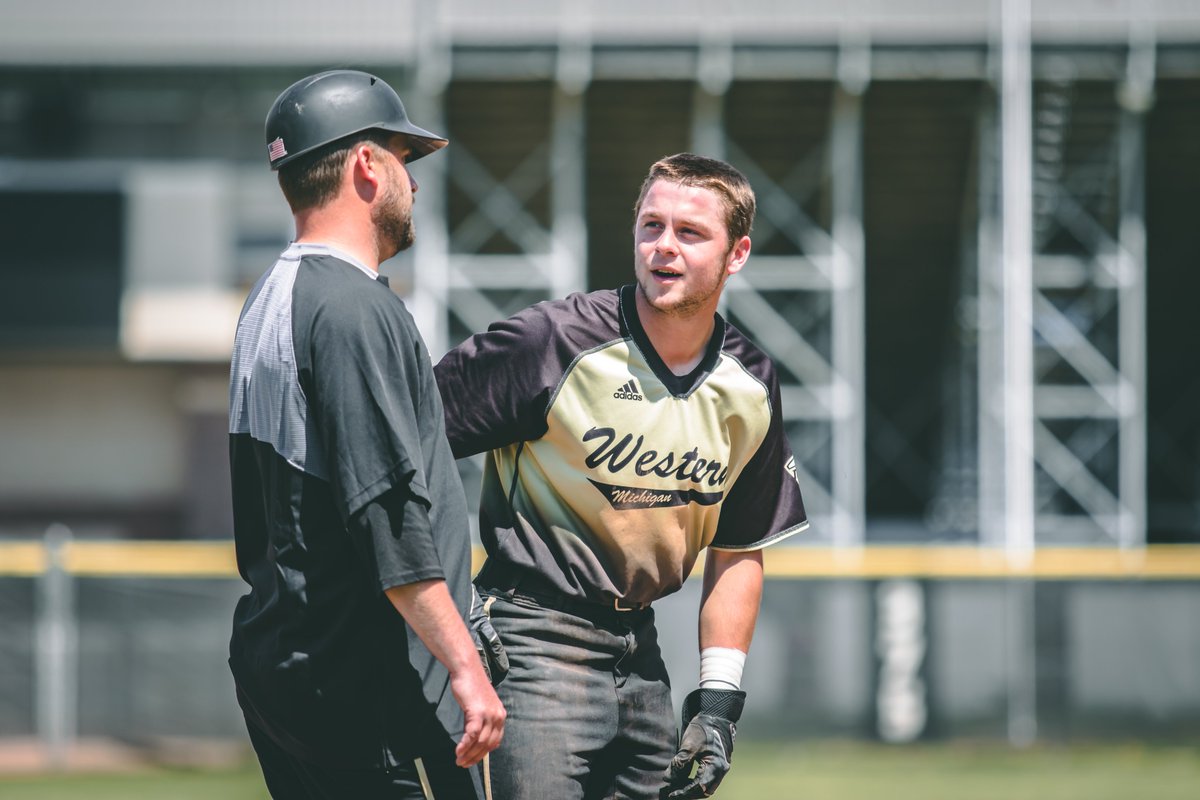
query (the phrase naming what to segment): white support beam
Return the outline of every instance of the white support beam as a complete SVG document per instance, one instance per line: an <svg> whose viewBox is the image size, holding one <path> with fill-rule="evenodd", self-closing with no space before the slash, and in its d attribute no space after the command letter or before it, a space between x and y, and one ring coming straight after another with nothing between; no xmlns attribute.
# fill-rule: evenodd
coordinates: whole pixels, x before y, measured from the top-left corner
<svg viewBox="0 0 1200 800"><path fill-rule="evenodd" d="M446 225L445 206L445 189L448 153L443 153L421 160L414 171L419 172L420 187L413 206L416 239L412 250L413 264L412 294L407 301L415 321L425 340L435 363L449 347L449 325L445 312L450 278L449 237ZM414 98L412 116L430 129L442 133L445 129L439 96Z"/></svg>
<svg viewBox="0 0 1200 800"><path fill-rule="evenodd" d="M865 458L866 444L865 421L866 374L865 249L863 225L862 117L862 95L867 85L869 66L861 63L868 46L858 38L845 54L850 66L838 72L846 78L834 90L829 157L833 213L831 236L833 244L832 331L832 359L835 413L832 429L832 466L835 507L843 512L831 531L835 546L860 546L865 541Z"/></svg>
<svg viewBox="0 0 1200 800"><path fill-rule="evenodd" d="M1032 296L1033 215L1032 202L1032 143L1031 0L1001 0L1001 242L1003 266L1001 296L1003 318L1004 542L1009 558L1019 565L1031 558L1034 545L1034 441Z"/></svg>
<svg viewBox="0 0 1200 800"><path fill-rule="evenodd" d="M693 93L693 106L691 140L692 152L721 160L727 159L723 119L723 102L733 77L733 46L727 30L716 26L710 26L705 30L700 39L696 62L697 72Z"/></svg>
<svg viewBox="0 0 1200 800"><path fill-rule="evenodd" d="M1120 455L1118 483L1122 514L1117 536L1119 546L1125 548L1145 546L1147 535L1147 378L1146 374L1147 328L1145 193L1145 115L1153 105L1156 64L1155 29L1135 10L1132 17L1127 74L1119 95L1122 106L1119 133L1119 169L1118 290L1118 360L1124 386L1129 388L1127 404L1120 417L1119 437Z"/></svg>
<svg viewBox="0 0 1200 800"><path fill-rule="evenodd" d="M1032 321L1033 196L1031 0L1001 0L1000 17L1000 134L1000 240L1002 256L1001 299L1003 318L1002 340L1003 499L1003 531L1005 552L1013 567L1025 567L1032 559L1035 540L1034 480L1033 326ZM1016 746L1029 746L1037 737L1036 654L1033 587L1029 582L1013 582L1009 592L1007 643L1008 661L1008 738Z"/></svg>
<svg viewBox="0 0 1200 800"><path fill-rule="evenodd" d="M448 151L422 160L415 169L420 187L412 205L416 238L412 251L413 263L412 292L407 303L435 363L448 348L448 320L445 312L449 274L449 239L446 223L446 180ZM428 129L447 136L443 111L443 94L450 79L450 49L449 36L437 4L417 4L414 20L420 49L413 81L406 103L410 116Z"/></svg>
<svg viewBox="0 0 1200 800"><path fill-rule="evenodd" d="M78 698L79 690L78 617L75 607L75 591L73 577L66 569L65 550L72 538L72 532L63 525L56 524L47 529L44 540L48 564L39 580L37 617L35 635L35 724L44 749L47 763L53 770L67 769L69 752L77 736Z"/></svg>
<svg viewBox="0 0 1200 800"><path fill-rule="evenodd" d="M564 71L559 74L566 74L569 79L560 80L555 88L552 103L554 122L551 134L551 195L552 215L550 292L552 297L564 297L569 293L587 288L586 260L587 246L587 229L585 215L585 160L584 156L585 126L582 75Z"/></svg>

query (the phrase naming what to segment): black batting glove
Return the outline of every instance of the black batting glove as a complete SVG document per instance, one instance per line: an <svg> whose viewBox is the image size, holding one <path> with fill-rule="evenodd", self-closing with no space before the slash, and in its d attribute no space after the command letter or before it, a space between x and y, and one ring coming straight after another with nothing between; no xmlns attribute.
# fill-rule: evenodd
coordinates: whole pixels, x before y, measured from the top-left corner
<svg viewBox="0 0 1200 800"><path fill-rule="evenodd" d="M505 648L491 623L484 603L476 587L472 585L472 599L468 619L468 625L485 671L493 686L498 685L504 678L509 670L509 661Z"/></svg>
<svg viewBox="0 0 1200 800"><path fill-rule="evenodd" d="M741 715L746 695L741 691L700 688L689 694L683 704L682 721L683 729L678 750L667 770L667 800L685 800L712 796L730 769L737 722Z"/></svg>

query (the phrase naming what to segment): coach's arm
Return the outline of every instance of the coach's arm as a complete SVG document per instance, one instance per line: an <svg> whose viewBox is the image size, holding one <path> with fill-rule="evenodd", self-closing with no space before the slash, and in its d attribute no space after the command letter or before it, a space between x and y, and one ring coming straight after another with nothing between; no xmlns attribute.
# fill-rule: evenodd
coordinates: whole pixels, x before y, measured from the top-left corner
<svg viewBox="0 0 1200 800"><path fill-rule="evenodd" d="M419 581L386 589L386 594L393 605L430 651L449 671L452 691L465 715L465 733L456 750L457 764L462 767L473 765L498 746L502 737L506 714L486 674L474 641L454 603L444 579Z"/></svg>

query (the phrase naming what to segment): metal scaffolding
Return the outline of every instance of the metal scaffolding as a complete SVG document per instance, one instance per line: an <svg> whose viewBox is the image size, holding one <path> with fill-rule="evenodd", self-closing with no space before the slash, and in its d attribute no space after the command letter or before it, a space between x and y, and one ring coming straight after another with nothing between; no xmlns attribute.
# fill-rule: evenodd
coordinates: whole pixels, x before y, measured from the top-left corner
<svg viewBox="0 0 1200 800"><path fill-rule="evenodd" d="M496 175L459 140L444 159L435 160L421 186L422 202L414 206L420 233L415 248L415 261L420 267L413 275L413 314L425 334L435 360L467 333L478 331L530 303L586 289L586 228L583 215L584 130L582 96L588 81L588 49L568 35L557 52L548 131L545 141L530 143L529 153L515 170L506 175ZM415 80L422 118L445 130L445 96L453 68L453 52L435 12L425 18L425 51L418 60ZM445 211L450 189L460 189L472 208L450 228ZM528 199L547 187L550 193L549 225L541 223L527 208ZM485 245L494 234L501 234L517 246L517 253L488 253ZM491 79L497 77L487 72L475 73L455 68L455 78Z"/></svg>
<svg viewBox="0 0 1200 800"><path fill-rule="evenodd" d="M729 157L747 173L760 199L760 213L797 245L798 255L756 256L752 267L730 283L725 302L741 327L781 366L785 421L795 424L792 438L817 540L842 546L860 546L864 537L865 370L864 253L862 222L862 129L861 98L866 82L840 81L833 93L826 141L816 153L800 153L793 179L781 184L758 167L754 156L726 136ZM824 295L826 299L815 306L829 309L817 329L801 330L778 311L794 297ZM826 228L806 212L800 199L823 189L829 192L833 221Z"/></svg>
<svg viewBox="0 0 1200 800"><path fill-rule="evenodd" d="M1155 42L1150 28L1132 26L1124 82L1079 87L1070 59L1047 60L1033 73L1027 15L1015 17L1003 50L999 127L988 117L981 123L979 247L980 335L979 373L980 533L983 544L1005 548L1015 557L1046 544L1143 546L1146 539L1146 465L1144 151L1143 116L1153 97Z"/></svg>
<svg viewBox="0 0 1200 800"><path fill-rule="evenodd" d="M862 36L846 36L840 49L825 141L812 153L798 149L793 169L781 180L759 166L760 154L741 144L726 130L726 96L737 91L735 61L730 38L714 30L700 40L693 98L692 148L702 154L728 159L746 173L759 198L759 216L789 240L797 251L794 255L754 255L753 264L730 282L722 303L735 322L781 366L784 419L790 430L815 534L811 539L840 546L860 546L864 532L864 244L862 231L862 96L869 80L869 45ZM781 310L806 297L810 306L827 309L816 330L803 330ZM803 199L817 192L827 192L832 206L832 224L822 225L805 210ZM812 296L825 296L814 305Z"/></svg>
<svg viewBox="0 0 1200 800"><path fill-rule="evenodd" d="M725 102L739 77L731 39L713 28L697 42L693 63L692 149L731 160L747 173L759 197L760 215L795 245L796 255L755 255L753 266L732 282L724 300L727 313L782 366L784 409L818 542L861 545L864 528L864 311L862 206L861 101L869 79L869 45L862 35L846 36L840 52L826 139L814 152L799 152L790 178L782 181L757 165L759 154L733 140L725 129ZM586 288L586 228L583 216L584 126L582 99L592 75L595 51L584 27L565 25L552 55L516 77L499 64L454 51L436 17L427 17L426 44L415 79L421 119L445 127L443 111L450 79L553 79L550 134L521 167L506 176L496 176L459 141L445 159L423 167L422 202L417 204L418 237L411 303L435 359L462 336L455 332L479 330L513 311L511 295L517 291L528 303ZM475 200L473 211L451 231L445 220L446 196L456 186ZM798 298L823 311L814 331L802 332L783 310ZM525 210L525 200L548 186L551 196L550 225L542 226ZM821 224L803 209L803 197L825 192L833 209L831 224ZM477 246L500 229L521 248L520 254L488 255ZM795 78L757 65L754 78Z"/></svg>
<svg viewBox="0 0 1200 800"><path fill-rule="evenodd" d="M460 140L447 156L424 165L411 303L435 358L461 338L531 302L586 289L585 93L592 81L652 76L691 82L691 148L730 161L747 173L759 197L759 223L791 242L788 249L756 253L751 267L731 282L724 311L780 365L786 419L815 529L809 540L853 547L866 539L865 249L863 226L863 96L872 80L948 78L987 80L990 66L995 95L981 107L978 125L975 216L966 220L976 274L963 283L977 327L977 350L961 362L958 389L975 382L957 417L953 457L942 467L953 486L937 490L930 518L952 508L955 528L976 509L980 544L1004 548L1019 561L1041 544L1142 545L1146 539L1145 268L1142 119L1154 91L1154 25L1132 23L1120 101L1079 110L1072 64L1111 62L1111 52L1050 54L1034 47L1031 3L1001 2L997 38L986 47L952 47L926 56L872 43L869 30L845 17L835 46L753 47L719 24L698 27L693 41L662 49L596 43L584 17L560 14L557 39L526 50L487 49L454 42L450 24L431 11L423 16L414 85L420 118L443 128L451 81L542 81L551 84L547 134L518 166L502 175ZM755 142L742 141L727 119L730 103L749 82L806 81L831 85L825 139L817 146L792 148L793 168L766 167ZM470 199L467 214L445 214L450 194ZM507 236L517 251L491 252L484 245L495 235ZM549 195L548 217L530 211L531 197ZM821 215L807 201L820 197Z"/></svg>

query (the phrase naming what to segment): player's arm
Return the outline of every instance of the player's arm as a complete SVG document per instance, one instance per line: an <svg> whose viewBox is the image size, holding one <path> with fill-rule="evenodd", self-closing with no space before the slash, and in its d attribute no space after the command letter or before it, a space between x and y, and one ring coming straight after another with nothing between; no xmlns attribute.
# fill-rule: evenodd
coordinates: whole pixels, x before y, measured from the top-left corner
<svg viewBox="0 0 1200 800"><path fill-rule="evenodd" d="M699 624L699 643L702 650L708 647L735 648L743 652L748 652L759 612L763 586L763 556L761 550L735 551L708 549L706 558Z"/></svg>
<svg viewBox="0 0 1200 800"><path fill-rule="evenodd" d="M746 694L740 688L742 667L751 642L758 615L763 585L763 563L761 551L726 551L709 549L706 561L699 620L699 641L701 653L700 687L687 696L684 702L680 746L668 769L671 800L706 797L714 792L730 768L737 721L741 714Z"/></svg>
<svg viewBox="0 0 1200 800"><path fill-rule="evenodd" d="M548 430L545 414L550 395L557 383L562 367L547 344L552 341L552 325L541 308L535 306L507 319L493 323L486 331L473 335L445 354L433 369L443 403L447 437L456 458L462 458L518 442L540 438Z"/></svg>
<svg viewBox="0 0 1200 800"><path fill-rule="evenodd" d="M451 689L465 715L465 733L456 750L457 764L462 767L472 766L498 746L502 737L506 713L495 692L481 662L475 643L454 603L444 580L430 579L393 587L386 590L387 597L430 651L449 670Z"/></svg>

